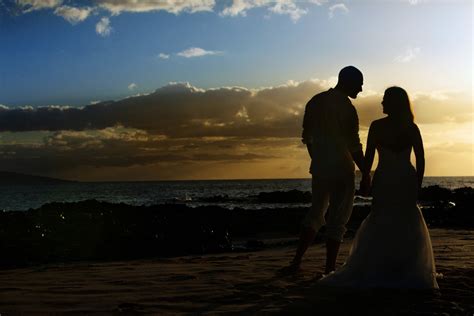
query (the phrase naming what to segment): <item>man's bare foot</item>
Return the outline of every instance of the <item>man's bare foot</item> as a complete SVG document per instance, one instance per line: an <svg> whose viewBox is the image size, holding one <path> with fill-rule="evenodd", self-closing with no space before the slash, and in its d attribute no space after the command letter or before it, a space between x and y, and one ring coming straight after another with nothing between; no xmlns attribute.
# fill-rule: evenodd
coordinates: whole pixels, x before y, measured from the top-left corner
<svg viewBox="0 0 474 316"><path fill-rule="evenodd" d="M335 271L335 268L326 268L324 274L325 275L331 274L331 273Z"/></svg>
<svg viewBox="0 0 474 316"><path fill-rule="evenodd" d="M321 278L325 276L326 275L321 272L318 272L314 274L313 280L320 280Z"/></svg>

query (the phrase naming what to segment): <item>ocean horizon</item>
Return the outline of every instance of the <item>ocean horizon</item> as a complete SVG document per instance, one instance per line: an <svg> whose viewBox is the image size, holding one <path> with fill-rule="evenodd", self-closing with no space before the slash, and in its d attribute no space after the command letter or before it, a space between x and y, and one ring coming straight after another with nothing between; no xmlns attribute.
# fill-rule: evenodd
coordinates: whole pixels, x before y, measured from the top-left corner
<svg viewBox="0 0 474 316"><path fill-rule="evenodd" d="M297 190L303 192L311 192L311 178L298 178L296 179L265 179L191 180L130 181L71 182L67 183L34 185L25 184L9 185L0 185L0 209L6 211L23 211L34 208L38 208L47 203L58 202L75 202L93 199L111 203L123 203L131 205L146 205L179 203L194 207L200 206L215 205L231 209L236 208L253 209L285 207L285 203L263 203L255 199L260 193ZM425 177L423 187L436 185L451 190L464 187L474 188L474 177L470 176L462 177ZM287 207L309 206L309 203L288 203ZM356 187L358 187L359 177L357 174L356 179ZM356 203L364 203L364 199L356 200Z"/></svg>

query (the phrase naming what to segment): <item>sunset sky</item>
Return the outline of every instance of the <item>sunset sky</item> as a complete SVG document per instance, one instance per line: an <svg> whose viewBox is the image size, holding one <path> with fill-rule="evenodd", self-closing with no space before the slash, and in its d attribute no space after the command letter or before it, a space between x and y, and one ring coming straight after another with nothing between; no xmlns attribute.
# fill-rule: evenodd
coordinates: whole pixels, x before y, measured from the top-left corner
<svg viewBox="0 0 474 316"><path fill-rule="evenodd" d="M376 1L288 0L142 0L15 0L0 0L0 170L88 181L105 180L157 180L180 179L295 178L308 177L309 158L300 138L305 103L315 94L334 86L339 69L347 65L355 65L364 73L364 91L353 102L359 114L361 139L365 149L367 129L372 120L383 117L380 104L384 90L393 84L405 88L410 95L416 118L425 143L427 176L474 176L473 45L473 1L399 0Z"/></svg>

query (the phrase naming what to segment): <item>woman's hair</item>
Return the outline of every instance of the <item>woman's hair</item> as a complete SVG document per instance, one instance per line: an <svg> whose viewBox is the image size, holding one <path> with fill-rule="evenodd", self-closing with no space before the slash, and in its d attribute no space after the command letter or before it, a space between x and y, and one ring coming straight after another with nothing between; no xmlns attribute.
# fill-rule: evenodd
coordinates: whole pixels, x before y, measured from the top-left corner
<svg viewBox="0 0 474 316"><path fill-rule="evenodd" d="M405 122L414 122L414 116L411 105L410 100L406 91L402 88L396 86L392 86L385 90L384 98L384 102L388 103L390 108L387 114L394 117L399 119Z"/></svg>

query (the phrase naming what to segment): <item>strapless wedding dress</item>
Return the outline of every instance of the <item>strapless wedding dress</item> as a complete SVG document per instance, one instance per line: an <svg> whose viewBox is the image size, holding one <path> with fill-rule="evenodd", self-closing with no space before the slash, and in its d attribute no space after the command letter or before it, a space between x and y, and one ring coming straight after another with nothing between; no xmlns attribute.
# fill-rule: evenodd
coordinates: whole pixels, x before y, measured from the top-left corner
<svg viewBox="0 0 474 316"><path fill-rule="evenodd" d="M379 162L373 178L372 194L373 199L370 213L362 223L354 238L349 255L345 263L341 268L319 280L319 284L333 286L364 288L398 288L437 289L436 272L430 235L421 212L417 204L417 177L415 168L410 163L411 148L399 152L384 148L378 148Z"/></svg>

